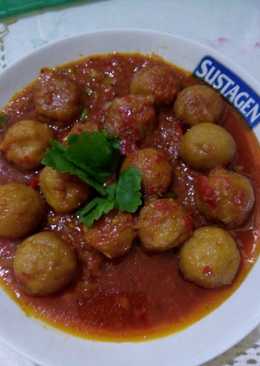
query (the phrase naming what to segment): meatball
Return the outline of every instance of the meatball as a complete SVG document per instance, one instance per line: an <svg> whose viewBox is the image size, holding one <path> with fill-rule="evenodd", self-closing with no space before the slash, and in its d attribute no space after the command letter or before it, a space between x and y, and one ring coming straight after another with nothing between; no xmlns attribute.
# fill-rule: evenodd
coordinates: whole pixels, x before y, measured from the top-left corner
<svg viewBox="0 0 260 366"><path fill-rule="evenodd" d="M34 120L23 120L16 123L8 129L6 133L0 146L0 149L3 153L8 161L12 162L20 168L25 169L32 169L37 168L40 164L43 156L49 144L51 139L53 138L53 134L51 130L47 125Z"/></svg>
<svg viewBox="0 0 260 366"><path fill-rule="evenodd" d="M162 198L164 199L152 200L144 205L140 212L137 225L139 238L140 237L142 246L147 250L157 252L168 250L179 245L187 239L192 234L192 222L191 218L179 204L173 198Z"/></svg>
<svg viewBox="0 0 260 366"><path fill-rule="evenodd" d="M98 123L90 121L83 123L78 123L73 126L69 134L71 135L76 134L76 135L80 134L84 132L93 133L91 132L96 132L100 130Z"/></svg>
<svg viewBox="0 0 260 366"><path fill-rule="evenodd" d="M0 186L0 236L6 238L20 238L32 233L39 225L44 218L45 214L45 208L44 203L39 193L26 185L19 183L8 183Z"/></svg>
<svg viewBox="0 0 260 366"><path fill-rule="evenodd" d="M173 115L172 113L165 112L161 112L158 119L159 123L157 128L153 132L153 133L148 135L141 147L153 147L159 150L163 151L168 158L171 163L175 163L179 155L179 147L181 138L183 134L181 124Z"/></svg>
<svg viewBox="0 0 260 366"><path fill-rule="evenodd" d="M40 187L47 202L56 212L63 213L71 213L80 206L87 200L90 195L90 190L88 186L77 178L72 176L68 174L58 172L53 169L49 167L45 167L40 174Z"/></svg>
<svg viewBox="0 0 260 366"><path fill-rule="evenodd" d="M35 107L37 112L51 120L54 123L61 125L68 125L74 117L76 117L80 110L80 96L78 88L75 82L67 78L60 76L49 70L43 70L39 77L35 83L34 88L33 95Z"/></svg>
<svg viewBox="0 0 260 366"><path fill-rule="evenodd" d="M207 288L215 288L231 284L238 271L240 263L240 253L234 240L228 232L220 228L208 226L196 230L193 235L183 246L180 251L179 266L184 277L198 285Z"/></svg>
<svg viewBox="0 0 260 366"><path fill-rule="evenodd" d="M196 184L196 199L197 205L201 213L202 213L210 220L219 221L225 224L229 227L236 227L245 222L254 205L255 199L254 191L250 182L247 178L237 173L220 168L211 171L208 177L204 176L198 176Z"/></svg>
<svg viewBox="0 0 260 366"><path fill-rule="evenodd" d="M168 104L172 102L176 96L179 89L179 82L176 76L171 69L165 66L160 65L151 66L145 67L136 72L134 75L130 85L130 91L132 94L143 95L151 95L154 97L155 103L163 103Z"/></svg>
<svg viewBox="0 0 260 366"><path fill-rule="evenodd" d="M90 246L94 248L102 253L109 258L113 258L121 256L125 254L131 247L134 239L136 235L134 227L134 220L132 215L130 214L114 211L113 211L99 220L90 228L84 227L84 234L86 243Z"/></svg>
<svg viewBox="0 0 260 366"><path fill-rule="evenodd" d="M16 280L20 283L24 291L30 295L41 296L52 294L62 289L71 282L75 275L77 270L77 263L76 256L73 250L66 242L61 239L57 233L45 231L47 232L41 232L26 239L18 246L15 254L13 266Z"/></svg>
<svg viewBox="0 0 260 366"><path fill-rule="evenodd" d="M190 125L194 125L207 122L214 123L219 122L223 113L224 109L224 103L221 97L215 90L210 87L202 85L193 85L195 86L190 86L182 90L178 95L175 102L174 107L174 111L177 117L185 122Z"/></svg>
<svg viewBox="0 0 260 366"><path fill-rule="evenodd" d="M209 123L204 123L193 127L185 133L181 140L180 149L180 154L183 160L193 168L198 169L210 169L228 164L234 157L236 150L236 145L234 140L230 133L222 127Z"/></svg>
<svg viewBox="0 0 260 366"><path fill-rule="evenodd" d="M142 177L142 182L144 191L146 195L158 194L159 195L167 191L172 179L173 170L164 153L158 150L151 148L146 148L144 149L136 150L136 151L128 155L124 161L122 166L122 170L126 170L130 166L134 167L138 169Z"/></svg>
<svg viewBox="0 0 260 366"><path fill-rule="evenodd" d="M153 105L153 98L151 97L130 95L120 98L115 98L107 108L104 126L105 130L111 135L115 136L135 142L141 140L149 130L153 129L155 120L155 111Z"/></svg>
<svg viewBox="0 0 260 366"><path fill-rule="evenodd" d="M100 129L100 127L98 123L91 121L87 121L89 122L81 123L76 123L71 129L68 134L65 135L63 139L63 142L66 144L68 140L71 135L78 135L85 132L89 133L98 132Z"/></svg>

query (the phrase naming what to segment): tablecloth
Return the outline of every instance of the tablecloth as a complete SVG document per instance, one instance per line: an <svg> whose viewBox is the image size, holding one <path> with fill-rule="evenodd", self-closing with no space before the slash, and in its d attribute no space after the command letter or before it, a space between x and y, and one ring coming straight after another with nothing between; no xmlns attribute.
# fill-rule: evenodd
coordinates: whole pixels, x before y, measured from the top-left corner
<svg viewBox="0 0 260 366"><path fill-rule="evenodd" d="M6 24L0 24L0 72L17 60L39 47L53 41L77 34L101 29L130 28L139 28L163 31L197 40L232 58L236 63L241 65L253 76L260 81L260 0L220 0L216 1L208 0L101 0L93 1L89 0L82 4L53 10L49 10L27 15L18 19L10 19ZM237 345L204 366L228 366L260 365L260 326ZM0 366L36 366L33 362L18 354L8 346L0 343Z"/></svg>

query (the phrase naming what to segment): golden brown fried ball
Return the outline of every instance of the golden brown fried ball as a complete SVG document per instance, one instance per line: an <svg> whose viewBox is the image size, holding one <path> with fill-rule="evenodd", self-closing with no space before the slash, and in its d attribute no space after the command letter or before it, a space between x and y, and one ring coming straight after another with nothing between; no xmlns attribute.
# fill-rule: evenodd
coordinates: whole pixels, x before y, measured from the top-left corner
<svg viewBox="0 0 260 366"><path fill-rule="evenodd" d="M163 251L168 250L181 244L192 234L192 222L191 218L179 204L173 198L165 198L161 199L148 201L141 210L139 215L137 227L138 227L138 235L144 248L150 251L160 252Z"/></svg>
<svg viewBox="0 0 260 366"><path fill-rule="evenodd" d="M191 281L200 286L207 288L215 288L231 284L238 271L240 263L240 253L234 240L228 232L220 228L208 226L196 230L188 241L187 240L181 249L180 254L179 266L182 273L186 279Z"/></svg>
<svg viewBox="0 0 260 366"><path fill-rule="evenodd" d="M62 289L71 282L75 276L77 269L77 263L76 256L73 250L66 242L61 239L56 232L41 232L30 237L23 241L17 248L14 259L13 267L16 280L20 283L25 292L31 295L42 296L52 294Z"/></svg>
<svg viewBox="0 0 260 366"><path fill-rule="evenodd" d="M9 183L0 186L0 236L6 238L20 238L32 233L40 224L44 218L45 214L45 208L44 203L39 193L30 187L20 183Z"/></svg>
<svg viewBox="0 0 260 366"><path fill-rule="evenodd" d="M224 103L221 97L213 88L203 85L196 85L187 87L180 92L177 96L174 106L174 111L176 116L188 124L192 126L198 124L207 122L214 123L218 123L222 116L224 109Z"/></svg>
<svg viewBox="0 0 260 366"><path fill-rule="evenodd" d="M37 168L40 164L44 154L49 145L49 144L53 137L53 134L51 130L47 125L34 120L23 120L16 123L9 128L6 133L0 146L0 148L7 160L13 163L18 167L24 169L32 169Z"/></svg>
<svg viewBox="0 0 260 366"><path fill-rule="evenodd" d="M185 133L181 140L180 149L180 154L183 160L195 169L211 169L220 166L224 166L233 160L236 150L236 145L234 140L230 133L222 127L209 123L204 123L192 127L192 128Z"/></svg>
<svg viewBox="0 0 260 366"><path fill-rule="evenodd" d="M201 213L205 215L210 220L219 221L225 224L229 227L237 227L246 221L254 205L255 199L254 191L249 179L237 173L223 169L216 169L211 171L208 177L204 176L198 177L196 187L196 197L197 205Z"/></svg>
<svg viewBox="0 0 260 366"><path fill-rule="evenodd" d="M40 187L47 202L56 212L63 213L70 213L82 205L87 200L90 195L90 188L86 184L82 182L77 178L68 174L61 173L49 167L45 167L40 174Z"/></svg>

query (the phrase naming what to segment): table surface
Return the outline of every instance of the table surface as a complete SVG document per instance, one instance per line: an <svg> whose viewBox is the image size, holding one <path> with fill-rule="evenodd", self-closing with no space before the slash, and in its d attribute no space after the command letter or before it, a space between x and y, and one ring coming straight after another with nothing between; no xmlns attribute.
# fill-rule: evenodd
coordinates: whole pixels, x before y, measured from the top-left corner
<svg viewBox="0 0 260 366"><path fill-rule="evenodd" d="M53 41L78 34L102 29L129 28L141 28L168 32L199 41L211 47L228 56L247 70L247 72L260 81L260 0L220 0L216 1L204 0L104 0L89 1L69 7L45 11L10 20L5 24L0 24L0 72L14 62L35 49ZM233 348L204 366L253 365L260 365L260 326ZM31 361L18 354L7 346L0 343L0 366L36 366Z"/></svg>

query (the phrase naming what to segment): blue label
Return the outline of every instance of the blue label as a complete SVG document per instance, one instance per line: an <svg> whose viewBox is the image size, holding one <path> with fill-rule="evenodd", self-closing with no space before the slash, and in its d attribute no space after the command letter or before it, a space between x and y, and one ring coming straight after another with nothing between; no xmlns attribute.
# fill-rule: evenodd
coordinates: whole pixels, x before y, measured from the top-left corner
<svg viewBox="0 0 260 366"><path fill-rule="evenodd" d="M201 79L214 88L238 110L245 119L251 128L254 128L260 121L260 98L251 87L230 70L211 56L204 56L193 72L195 76Z"/></svg>

